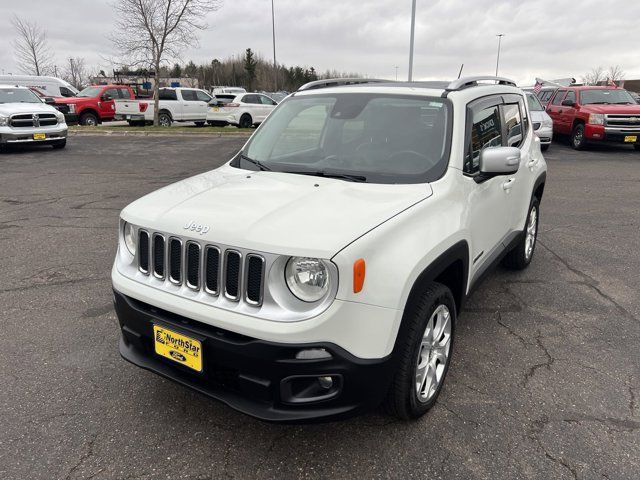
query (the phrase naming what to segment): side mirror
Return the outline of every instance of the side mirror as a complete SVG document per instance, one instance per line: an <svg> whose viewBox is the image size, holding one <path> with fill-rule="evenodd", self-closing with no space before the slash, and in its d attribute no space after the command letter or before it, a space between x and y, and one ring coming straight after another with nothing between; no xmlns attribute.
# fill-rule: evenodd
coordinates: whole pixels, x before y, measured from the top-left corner
<svg viewBox="0 0 640 480"><path fill-rule="evenodd" d="M491 147L483 150L480 155L479 166L480 174L486 178L489 177L516 173L519 169L521 158L521 150L515 147Z"/></svg>
<svg viewBox="0 0 640 480"><path fill-rule="evenodd" d="M55 105L55 99L51 97L44 97L44 103L50 105Z"/></svg>
<svg viewBox="0 0 640 480"><path fill-rule="evenodd" d="M102 101L107 101L112 100L111 96L108 94L104 94L100 97Z"/></svg>
<svg viewBox="0 0 640 480"><path fill-rule="evenodd" d="M562 106L571 107L572 107L576 105L574 101L570 100L566 100L562 101Z"/></svg>

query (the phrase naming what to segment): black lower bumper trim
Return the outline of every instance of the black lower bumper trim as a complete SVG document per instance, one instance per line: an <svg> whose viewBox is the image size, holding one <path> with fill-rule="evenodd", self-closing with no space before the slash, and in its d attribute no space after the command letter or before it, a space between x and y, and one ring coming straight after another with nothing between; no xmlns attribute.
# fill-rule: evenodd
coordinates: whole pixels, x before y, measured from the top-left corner
<svg viewBox="0 0 640 480"><path fill-rule="evenodd" d="M359 359L332 343L300 344L296 345L267 342L220 329L159 309L114 291L116 309L121 328L120 352L123 358L138 366L154 372L223 402L237 410L260 419L273 422L303 422L332 420L352 416L379 406L387 391L394 367L391 356L376 360ZM199 373L155 354L153 342L153 324L159 324L193 338L202 339L203 371ZM324 400L317 401L291 400L291 388L287 383L291 379L313 379L326 376L335 378L334 388ZM299 360L294 357L299 350L324 348L333 358L314 360Z"/></svg>

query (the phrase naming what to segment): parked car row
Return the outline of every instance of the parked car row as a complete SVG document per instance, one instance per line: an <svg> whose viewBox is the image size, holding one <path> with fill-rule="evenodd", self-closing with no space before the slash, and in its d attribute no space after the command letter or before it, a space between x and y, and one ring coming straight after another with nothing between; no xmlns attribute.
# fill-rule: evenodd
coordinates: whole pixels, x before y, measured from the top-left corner
<svg viewBox="0 0 640 480"><path fill-rule="evenodd" d="M203 126L207 123L217 126L234 125L240 128L247 128L261 123L276 106L277 102L266 95L255 93L219 93L212 97L206 90L187 88L162 88L159 93L159 122L161 126L169 127L173 122L193 122L199 126ZM131 126L144 125L153 121L155 112L155 100L138 100L131 98L114 100L115 120L127 120Z"/></svg>
<svg viewBox="0 0 640 480"><path fill-rule="evenodd" d="M545 86L537 93L537 97L545 107L546 112L553 121L553 133L570 136L570 145L575 149L581 150L591 143L628 144L640 151L640 106L633 95L625 89L614 86L579 86L575 85L565 87L555 86L551 87Z"/></svg>

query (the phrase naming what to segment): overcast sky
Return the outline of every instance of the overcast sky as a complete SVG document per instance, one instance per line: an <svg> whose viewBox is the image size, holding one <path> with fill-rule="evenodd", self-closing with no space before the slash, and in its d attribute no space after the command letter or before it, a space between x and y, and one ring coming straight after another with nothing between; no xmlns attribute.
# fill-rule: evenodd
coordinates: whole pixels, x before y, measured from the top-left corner
<svg viewBox="0 0 640 480"><path fill-rule="evenodd" d="M454 79L463 62L465 75L495 73L497 33L504 33L499 74L513 78L521 84L530 84L537 75L545 78L580 77L593 67L619 64L626 73L626 78L640 78L640 26L640 0L623 0L604 2L597 0L583 0L578 3L547 0L418 0L415 50L414 79ZM397 64L400 79L407 76L411 0L275 0L278 63L312 66L321 72L330 69L361 73L371 77L394 78ZM13 14L39 22L47 31L58 65L62 65L67 57L84 57L87 65L112 70L103 58L113 54L107 35L112 32L114 15L109 0L0 0L0 71L18 73L10 46L15 34L9 20ZM200 35L200 46L184 52L183 59L205 62L241 54L248 46L266 58L272 58L271 19L271 2L267 0L225 0L221 8L207 18L209 28Z"/></svg>

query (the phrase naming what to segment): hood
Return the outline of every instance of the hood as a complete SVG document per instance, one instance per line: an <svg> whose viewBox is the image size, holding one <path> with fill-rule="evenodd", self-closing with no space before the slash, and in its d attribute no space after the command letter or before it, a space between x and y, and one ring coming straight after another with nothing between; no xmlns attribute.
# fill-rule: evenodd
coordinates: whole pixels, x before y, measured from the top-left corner
<svg viewBox="0 0 640 480"><path fill-rule="evenodd" d="M542 123L544 121L551 122L552 120L550 116L544 111L537 110L534 110L530 111L532 121L537 123L538 122Z"/></svg>
<svg viewBox="0 0 640 480"><path fill-rule="evenodd" d="M96 100L95 97L56 97L54 101L58 104L77 104L85 102L93 102Z"/></svg>
<svg viewBox="0 0 640 480"><path fill-rule="evenodd" d="M15 114L34 113L54 113L58 112L55 108L49 105L42 103L0 103L0 114L7 116Z"/></svg>
<svg viewBox="0 0 640 480"><path fill-rule="evenodd" d="M242 170L225 165L219 169L196 176L158 190L132 203L123 210L122 218L128 222L154 230L195 238L208 242L277 254L331 258L345 246L395 215L431 195L432 191L428 184L395 185L367 184L303 175L274 172L258 172ZM202 234L184 228L192 222L204 226Z"/></svg>
<svg viewBox="0 0 640 480"><path fill-rule="evenodd" d="M615 114L636 114L640 115L640 105L636 104L628 105L621 105L592 104L588 105L584 105L580 107L583 111L592 113Z"/></svg>

